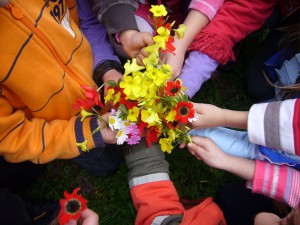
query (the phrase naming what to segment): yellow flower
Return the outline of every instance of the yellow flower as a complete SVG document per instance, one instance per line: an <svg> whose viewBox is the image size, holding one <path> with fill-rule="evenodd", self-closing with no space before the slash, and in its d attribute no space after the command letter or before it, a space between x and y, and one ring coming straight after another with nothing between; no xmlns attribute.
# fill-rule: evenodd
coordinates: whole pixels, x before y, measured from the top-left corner
<svg viewBox="0 0 300 225"><path fill-rule="evenodd" d="M113 95L115 91L113 91L115 90L111 88L111 90L110 88L107 92L107 94L104 98L105 102L106 103L111 100L113 99Z"/></svg>
<svg viewBox="0 0 300 225"><path fill-rule="evenodd" d="M166 122L173 122L175 118L176 113L177 112L173 110L169 112L168 112L167 116L164 118L168 121Z"/></svg>
<svg viewBox="0 0 300 225"><path fill-rule="evenodd" d="M168 78L170 79L172 75L172 73L173 73L170 65L168 64L163 64L161 68L161 71L170 77Z"/></svg>
<svg viewBox="0 0 300 225"><path fill-rule="evenodd" d="M183 38L186 31L186 26L184 24L180 24L178 28L177 29L173 29L175 32L178 39L179 39Z"/></svg>
<svg viewBox="0 0 300 225"><path fill-rule="evenodd" d="M164 6L165 5L160 4L162 5L151 5L151 7L150 11L153 13L154 17L159 17L168 15L167 14L167 12Z"/></svg>
<svg viewBox="0 0 300 225"><path fill-rule="evenodd" d="M76 143L77 146L80 147L82 151L87 152L90 150L87 148L87 140L84 141L80 143Z"/></svg>
<svg viewBox="0 0 300 225"><path fill-rule="evenodd" d="M82 119L81 117L81 122L83 122L83 120L87 117L93 116L94 114L90 112L87 111L81 107L81 113Z"/></svg>
<svg viewBox="0 0 300 225"><path fill-rule="evenodd" d="M115 95L114 104L115 104L120 101L121 97L121 93L119 92Z"/></svg>
<svg viewBox="0 0 300 225"><path fill-rule="evenodd" d="M133 58L132 61L132 63L130 63L130 60L127 61L124 66L125 71L124 76L125 76L131 73L136 72L145 68L144 66L139 66L136 61L136 58Z"/></svg>
<svg viewBox="0 0 300 225"><path fill-rule="evenodd" d="M169 139L167 138L161 138L159 141L159 142L161 146L162 151L164 152L171 153L171 152L173 148L173 147Z"/></svg>
<svg viewBox="0 0 300 225"><path fill-rule="evenodd" d="M141 77L139 76L134 76L134 77L127 75L125 76L124 74L124 81L121 81L120 83L120 87L123 88L124 88L124 93L128 96L132 95L131 94L135 95L137 93L141 90L141 85L140 87L141 81Z"/></svg>
<svg viewBox="0 0 300 225"><path fill-rule="evenodd" d="M156 113L150 108L146 109L148 110L142 110L141 113L141 120L144 122L148 123L150 127L151 126L154 125L160 121L157 113Z"/></svg>
<svg viewBox="0 0 300 225"><path fill-rule="evenodd" d="M127 119L129 121L136 122L138 118L139 114L139 108L135 106L135 108L134 106L131 110L130 108L128 112Z"/></svg>

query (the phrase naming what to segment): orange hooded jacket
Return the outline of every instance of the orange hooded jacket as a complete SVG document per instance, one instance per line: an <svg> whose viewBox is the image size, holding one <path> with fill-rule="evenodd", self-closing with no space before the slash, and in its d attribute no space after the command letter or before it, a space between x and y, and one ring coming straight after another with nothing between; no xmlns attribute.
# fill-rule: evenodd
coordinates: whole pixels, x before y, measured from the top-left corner
<svg viewBox="0 0 300 225"><path fill-rule="evenodd" d="M52 1L37 0L33 1L13 0L6 7L0 8L0 117L0 155L10 162L19 162L29 160L35 163L46 163L57 158L64 159L75 157L80 154L80 150L76 144L87 139L88 148L99 147L104 147L101 135L92 136L91 132L97 125L97 119L93 117L86 119L82 122L74 115L79 114L71 106L79 98L84 98L84 93L80 85L96 86L92 80L93 58L91 49L87 41L70 15L70 8L72 8L72 16L77 22L76 13L76 1L66 1L62 0Z"/></svg>

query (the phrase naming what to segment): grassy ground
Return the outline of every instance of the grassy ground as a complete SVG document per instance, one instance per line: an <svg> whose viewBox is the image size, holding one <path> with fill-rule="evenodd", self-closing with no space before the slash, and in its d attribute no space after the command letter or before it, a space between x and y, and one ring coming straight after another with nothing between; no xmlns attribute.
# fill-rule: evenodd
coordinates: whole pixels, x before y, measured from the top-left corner
<svg viewBox="0 0 300 225"><path fill-rule="evenodd" d="M97 212L100 216L100 225L130 225L134 224L136 212L131 201L127 184L127 168L123 162L121 167L113 176L106 178L99 178L89 174L76 166L69 161L56 161L49 164L47 172L38 183L34 185L29 193L32 197L43 199L60 199L63 195L64 190L71 192L74 188L80 186L82 195L89 201L88 206ZM209 81L205 83L198 94L192 100L196 102L200 102L211 103L225 108L241 110L248 110L252 102L246 92L244 74L247 63L251 58L256 50L253 46L257 46L261 39L262 33L253 35L243 43L243 50L240 55L238 61L233 70L226 72L220 72ZM219 171L208 167L202 162L197 160L186 151L177 149L171 155L167 155L167 159L170 164L171 177L176 187L180 197L188 199L196 199L208 196L214 196L222 185L236 179L236 177L223 171Z"/></svg>

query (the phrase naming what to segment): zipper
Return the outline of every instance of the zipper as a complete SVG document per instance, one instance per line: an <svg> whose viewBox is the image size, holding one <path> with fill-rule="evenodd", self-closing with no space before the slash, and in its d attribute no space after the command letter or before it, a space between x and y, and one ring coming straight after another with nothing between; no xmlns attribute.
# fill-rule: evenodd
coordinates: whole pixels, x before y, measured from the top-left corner
<svg viewBox="0 0 300 225"><path fill-rule="evenodd" d="M10 2L5 8L10 11L11 15L16 19L19 20L37 36L45 45L52 54L55 59L57 62L63 69L66 73L70 75L71 78L81 85L86 85L86 83L84 82L79 78L65 65L63 61L58 54L55 49L50 42L39 29L34 26L26 17L22 9L18 7L13 6Z"/></svg>

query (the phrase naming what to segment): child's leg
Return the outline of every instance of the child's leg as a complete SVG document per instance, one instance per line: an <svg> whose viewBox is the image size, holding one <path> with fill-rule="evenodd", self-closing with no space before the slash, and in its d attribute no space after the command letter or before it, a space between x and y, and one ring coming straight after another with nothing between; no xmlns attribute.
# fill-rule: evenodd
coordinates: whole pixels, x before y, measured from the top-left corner
<svg viewBox="0 0 300 225"><path fill-rule="evenodd" d="M223 151L229 154L240 157L245 158L251 159L255 159L259 158L259 151L258 145L251 143L248 138L247 132L243 131L238 131L221 127L216 127L218 128L213 128L198 130L191 130L190 133L191 136L199 136L208 137L212 139L220 148Z"/></svg>

